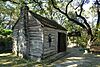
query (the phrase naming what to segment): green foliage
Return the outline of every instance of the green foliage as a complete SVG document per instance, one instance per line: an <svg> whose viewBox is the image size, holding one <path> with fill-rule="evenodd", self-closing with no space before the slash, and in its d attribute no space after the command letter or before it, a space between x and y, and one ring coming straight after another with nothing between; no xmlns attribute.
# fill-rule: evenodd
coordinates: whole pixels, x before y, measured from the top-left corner
<svg viewBox="0 0 100 67"><path fill-rule="evenodd" d="M94 44L98 46L100 46L100 31L97 31L96 38L97 36L97 38Z"/></svg>
<svg viewBox="0 0 100 67"><path fill-rule="evenodd" d="M7 36L12 34L12 30L8 29L4 29L0 24L0 35L4 36L8 37Z"/></svg>
<svg viewBox="0 0 100 67"><path fill-rule="evenodd" d="M81 31L82 36L77 38L78 37L74 38L74 41L75 39L77 43L83 46L86 45L89 38L89 36L87 36L87 34L81 27L70 21L63 15L60 13L58 12L60 11L55 10L52 5L51 0L27 0L28 2L26 3L33 2L29 4L28 5L30 9L31 10L36 13L46 17L50 19L51 19L61 22L59 23L64 25L64 26L68 31L69 32L74 31L72 30L76 30ZM5 21L3 17L10 17L10 24L13 25L16 21L19 16L20 12L20 7L24 5L25 0L9 0L10 4L12 4L12 6L8 5L7 4L8 0L1 0L0 3L0 14L3 14L3 16L0 15L0 25ZM91 15L93 19L94 18L97 16L96 11L96 6L93 5L88 11L83 9L82 15L85 17L86 17L86 19L90 17ZM71 0L54 0L54 4L58 9L59 7L61 11L65 11L66 9L66 4ZM71 5L77 2L77 4L79 0L77 1L73 1L73 3L69 5L68 11L68 15L72 18L75 19L79 19L77 18L76 17L75 11L79 12L80 10L80 9L79 7L76 11L75 8L75 6ZM0 26L0 35L8 37L6 36L11 35L12 31L10 30L4 29L4 28ZM92 23L96 23L96 21L91 21L93 22L88 24L92 24L90 25L92 29L93 30L94 30L93 33L95 33L95 30L93 28L95 28L95 25L93 24ZM98 37L96 42L98 42L99 41L100 43L100 32L97 32L96 38L97 37ZM15 4L18 3L20 4ZM40 6L39 4L40 2ZM41 5L41 9L40 7ZM6 24L5 22L4 24ZM72 40L73 41L73 37ZM37 2L34 2L35 1ZM17 3L14 3L15 2ZM29 6L30 5L32 6Z"/></svg>
<svg viewBox="0 0 100 67"><path fill-rule="evenodd" d="M12 45L13 41L11 34L12 34L12 30L8 29L4 29L0 24L0 45L7 46L5 45L10 45L8 46Z"/></svg>
<svg viewBox="0 0 100 67"><path fill-rule="evenodd" d="M88 39L88 37L86 36L88 36L85 31L81 32L81 37L77 38L76 42L77 40L77 44L78 44L83 47L86 47Z"/></svg>
<svg viewBox="0 0 100 67"><path fill-rule="evenodd" d="M1 32L1 35L5 36L10 35L12 34L12 30L7 29L3 29Z"/></svg>

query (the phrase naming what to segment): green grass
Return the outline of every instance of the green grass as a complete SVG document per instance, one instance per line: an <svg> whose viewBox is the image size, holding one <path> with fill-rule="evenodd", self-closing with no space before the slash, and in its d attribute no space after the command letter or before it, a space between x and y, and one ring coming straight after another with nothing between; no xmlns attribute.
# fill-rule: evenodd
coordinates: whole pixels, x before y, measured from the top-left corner
<svg viewBox="0 0 100 67"><path fill-rule="evenodd" d="M35 65L39 65L39 67L43 66L41 65L38 63L38 64L35 62L28 60L22 59L16 56L11 54L12 53L2 53L4 54L0 54L0 67L31 67Z"/></svg>

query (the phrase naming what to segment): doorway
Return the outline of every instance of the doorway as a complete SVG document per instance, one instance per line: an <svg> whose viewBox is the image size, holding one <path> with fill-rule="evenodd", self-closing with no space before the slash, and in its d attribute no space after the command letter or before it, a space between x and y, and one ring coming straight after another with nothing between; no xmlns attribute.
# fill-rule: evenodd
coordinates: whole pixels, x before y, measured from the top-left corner
<svg viewBox="0 0 100 67"><path fill-rule="evenodd" d="M66 51L66 35L67 34L63 33L58 32L58 52L62 52Z"/></svg>

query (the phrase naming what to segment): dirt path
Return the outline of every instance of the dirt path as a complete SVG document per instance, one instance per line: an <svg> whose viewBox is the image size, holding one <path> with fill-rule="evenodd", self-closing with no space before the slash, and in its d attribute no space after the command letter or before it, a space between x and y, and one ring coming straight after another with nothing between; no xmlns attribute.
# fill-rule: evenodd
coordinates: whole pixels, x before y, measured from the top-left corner
<svg viewBox="0 0 100 67"><path fill-rule="evenodd" d="M81 50L78 48L71 48L73 49L69 48L68 51L69 52L71 53L67 55L63 58L58 60L51 64L55 65L53 66L56 67L100 67L100 55L88 54L83 54L83 51L79 51Z"/></svg>

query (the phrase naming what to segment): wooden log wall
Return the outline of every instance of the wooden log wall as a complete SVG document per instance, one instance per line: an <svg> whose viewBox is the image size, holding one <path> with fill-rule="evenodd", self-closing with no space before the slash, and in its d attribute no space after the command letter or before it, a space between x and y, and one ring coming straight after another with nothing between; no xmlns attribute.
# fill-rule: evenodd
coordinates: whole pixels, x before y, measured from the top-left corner
<svg viewBox="0 0 100 67"><path fill-rule="evenodd" d="M25 44L26 42L25 37L24 33L25 34L24 28L22 20L21 19L15 27L13 31L14 44L13 49L14 53L18 55L19 57L21 55L22 58L26 53L26 48L27 48Z"/></svg>
<svg viewBox="0 0 100 67"><path fill-rule="evenodd" d="M43 50L43 57L41 58L45 58L48 57L57 53L57 42L58 44L57 40L58 42L57 38L58 39L57 35L58 37L57 31L54 29L46 27L44 27L44 31L43 34L44 32L44 37ZM49 44L48 37L48 35L51 35L51 44Z"/></svg>
<svg viewBox="0 0 100 67"><path fill-rule="evenodd" d="M43 31L39 21L30 14L29 13L29 17L28 28L29 37L30 43L29 41L30 45L30 58L34 60L38 60L36 59L41 58L43 51Z"/></svg>

